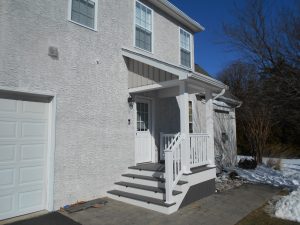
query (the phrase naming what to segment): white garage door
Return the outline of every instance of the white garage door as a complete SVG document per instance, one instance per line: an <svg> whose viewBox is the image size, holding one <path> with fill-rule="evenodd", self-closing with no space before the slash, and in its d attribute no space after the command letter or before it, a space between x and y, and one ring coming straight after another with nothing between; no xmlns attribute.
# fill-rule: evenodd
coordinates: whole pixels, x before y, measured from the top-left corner
<svg viewBox="0 0 300 225"><path fill-rule="evenodd" d="M46 201L47 170L48 129L48 103L33 102L2 99L0 97L0 220L45 209Z"/></svg>

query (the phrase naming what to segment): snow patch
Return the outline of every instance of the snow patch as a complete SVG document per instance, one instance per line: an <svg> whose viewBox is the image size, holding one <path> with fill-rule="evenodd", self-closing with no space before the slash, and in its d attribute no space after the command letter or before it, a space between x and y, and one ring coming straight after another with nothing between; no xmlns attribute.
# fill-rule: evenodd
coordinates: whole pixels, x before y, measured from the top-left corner
<svg viewBox="0 0 300 225"><path fill-rule="evenodd" d="M267 167L263 165L259 165L255 170L247 170L239 168L235 169L239 176L251 182L256 183L270 184L276 187L288 187L294 189L298 187L300 182L300 178L299 174L296 174L296 171L288 171L284 172L275 170L271 168Z"/></svg>
<svg viewBox="0 0 300 225"><path fill-rule="evenodd" d="M279 218L295 221L300 222L300 187L295 191L291 192L288 196L283 197L276 203L275 210L275 216Z"/></svg>

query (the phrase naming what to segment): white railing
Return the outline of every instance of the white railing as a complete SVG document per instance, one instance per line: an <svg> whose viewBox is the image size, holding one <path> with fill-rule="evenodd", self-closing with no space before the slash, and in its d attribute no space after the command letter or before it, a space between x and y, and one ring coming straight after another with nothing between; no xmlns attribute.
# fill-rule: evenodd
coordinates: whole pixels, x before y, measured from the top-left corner
<svg viewBox="0 0 300 225"><path fill-rule="evenodd" d="M208 134L198 133L200 134L194 133L190 134L189 135L190 157L190 167L192 168L200 166L207 165L208 163L208 140L209 136Z"/></svg>
<svg viewBox="0 0 300 225"><path fill-rule="evenodd" d="M177 184L183 173L183 154L184 156L183 148L183 144L184 136L179 133L174 136L171 142L165 150L164 148L165 156L165 173L166 185L165 189L166 191L166 203L173 203L173 196L172 194L174 189Z"/></svg>
<svg viewBox="0 0 300 225"><path fill-rule="evenodd" d="M168 147L174 139L178 134L166 134L161 132L160 135L160 160L165 160L165 155L164 150L168 148Z"/></svg>

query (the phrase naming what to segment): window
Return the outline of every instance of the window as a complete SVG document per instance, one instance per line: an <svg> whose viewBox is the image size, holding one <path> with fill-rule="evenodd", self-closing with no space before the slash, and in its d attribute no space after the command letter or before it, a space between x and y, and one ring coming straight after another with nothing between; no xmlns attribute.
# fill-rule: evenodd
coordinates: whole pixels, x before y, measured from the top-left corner
<svg viewBox="0 0 300 225"><path fill-rule="evenodd" d="M149 108L147 103L137 103L137 131L147 131L149 128Z"/></svg>
<svg viewBox="0 0 300 225"><path fill-rule="evenodd" d="M97 24L97 0L69 0L71 1L70 10L70 18L69 18L71 21L89 28L96 30Z"/></svg>
<svg viewBox="0 0 300 225"><path fill-rule="evenodd" d="M180 29L180 55L181 65L186 67L191 68L191 34L182 29Z"/></svg>
<svg viewBox="0 0 300 225"><path fill-rule="evenodd" d="M137 1L136 1L135 30L135 46L142 49L147 51L152 52L152 10L141 3Z"/></svg>
<svg viewBox="0 0 300 225"><path fill-rule="evenodd" d="M192 101L189 101L189 133L193 133L193 108L192 105L193 107Z"/></svg>

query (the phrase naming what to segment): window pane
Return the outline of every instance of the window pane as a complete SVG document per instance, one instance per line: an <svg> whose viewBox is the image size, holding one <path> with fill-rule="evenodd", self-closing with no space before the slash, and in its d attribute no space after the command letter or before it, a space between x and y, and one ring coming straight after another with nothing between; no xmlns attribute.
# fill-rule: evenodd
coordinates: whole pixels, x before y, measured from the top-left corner
<svg viewBox="0 0 300 225"><path fill-rule="evenodd" d="M139 27L136 27L136 46L145 50L150 51L151 51L151 47L152 43L151 42L152 34L145 30Z"/></svg>
<svg viewBox="0 0 300 225"><path fill-rule="evenodd" d="M72 7L71 18L72 20L81 24L87 26L91 28L94 28L95 21L95 4L93 1L89 0L72 0Z"/></svg>
<svg viewBox="0 0 300 225"><path fill-rule="evenodd" d="M191 56L190 52L185 51L187 50L181 49L181 65L185 66L190 68L191 66Z"/></svg>
<svg viewBox="0 0 300 225"><path fill-rule="evenodd" d="M181 45L180 47L185 49L189 51L190 51L190 34L181 29L180 32L180 45Z"/></svg>

